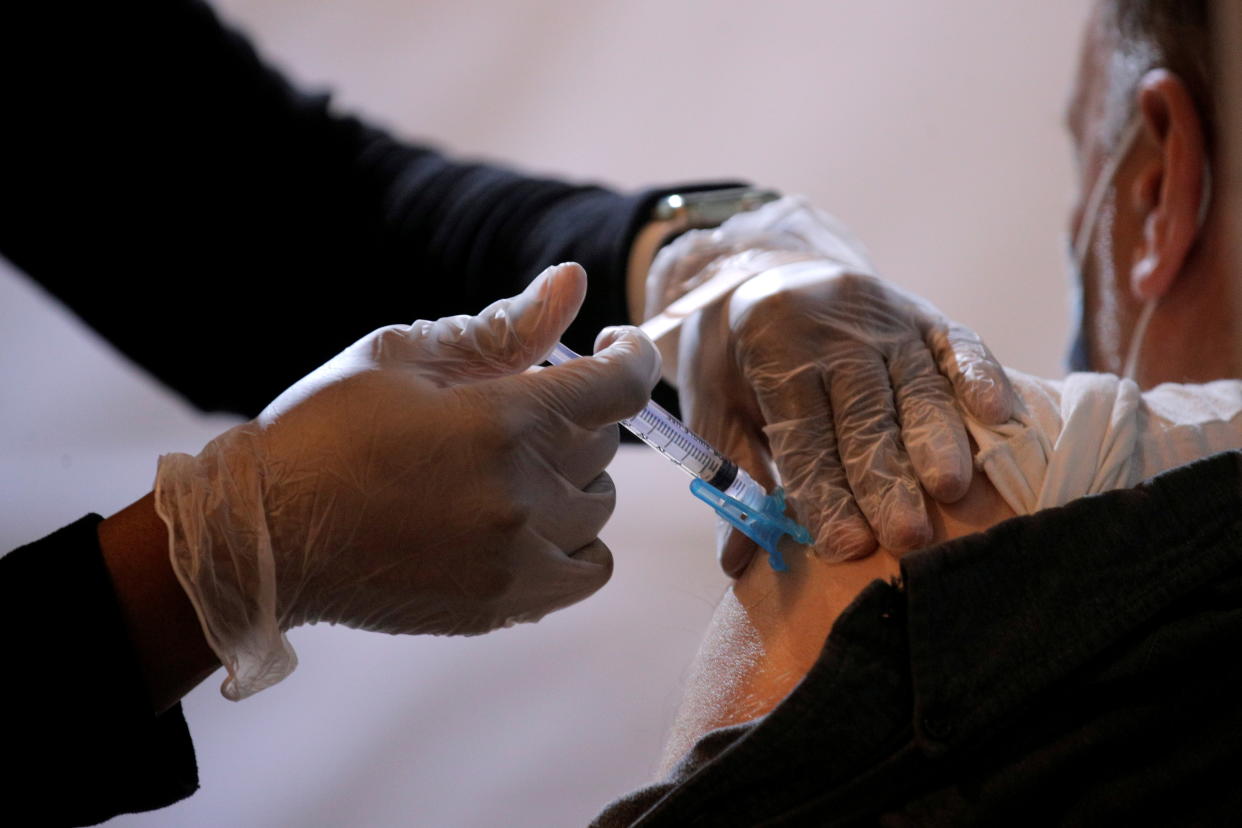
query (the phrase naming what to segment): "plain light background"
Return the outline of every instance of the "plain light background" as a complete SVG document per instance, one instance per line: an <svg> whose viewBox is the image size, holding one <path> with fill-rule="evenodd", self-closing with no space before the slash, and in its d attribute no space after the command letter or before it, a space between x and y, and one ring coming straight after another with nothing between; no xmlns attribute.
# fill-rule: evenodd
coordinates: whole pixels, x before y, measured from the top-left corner
<svg viewBox="0 0 1242 828"><path fill-rule="evenodd" d="M577 3L566 0L220 0L221 14L246 26L266 53L304 84L335 90L340 106L360 111L406 136L543 173L598 180L621 187L735 176L809 196L854 229L884 273L977 329L1006 364L1035 373L1058 375L1068 330L1062 229L1073 192L1068 147L1060 123L1087 1L768 0L680 0ZM598 597L537 624L471 640L399 639L318 626L292 633L303 664L287 682L240 705L223 701L215 676L185 701L200 760L203 791L167 812L114 820L115 825L532 825L582 825L609 799L640 784L653 772L685 669L724 583L713 567L711 519L674 472L636 447L614 463L619 508L605 535L618 559L616 578ZM0 260L0 377L0 548L13 548L92 511L109 514L149 490L158 453L195 450L234 420L197 413L157 386Z"/></svg>

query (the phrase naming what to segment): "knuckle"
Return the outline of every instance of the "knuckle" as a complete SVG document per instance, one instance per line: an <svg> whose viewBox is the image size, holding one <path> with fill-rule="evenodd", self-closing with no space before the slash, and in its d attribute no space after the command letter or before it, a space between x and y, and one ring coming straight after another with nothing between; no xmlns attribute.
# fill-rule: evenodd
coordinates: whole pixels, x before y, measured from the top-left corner
<svg viewBox="0 0 1242 828"><path fill-rule="evenodd" d="M944 338L946 342L959 352L969 353L979 358L991 358L980 336L972 329L957 322L939 320L939 324L935 328L938 335Z"/></svg>
<svg viewBox="0 0 1242 828"><path fill-rule="evenodd" d="M520 532L527 527L531 519L531 508L525 504L510 497L492 498L492 503L488 509L487 520L488 524L499 538L510 538Z"/></svg>
<svg viewBox="0 0 1242 828"><path fill-rule="evenodd" d="M484 335L487 350L493 355L496 361L514 370L522 370L531 366L537 355L535 351L538 346L536 340L518 326L511 323L509 317L498 314L488 319Z"/></svg>
<svg viewBox="0 0 1242 828"><path fill-rule="evenodd" d="M738 335L744 339L760 337L775 326L788 324L790 320L798 318L800 304L794 292L786 290L771 292L747 302L741 314L737 317L736 328Z"/></svg>
<svg viewBox="0 0 1242 828"><path fill-rule="evenodd" d="M927 421L943 421L957 418L955 414L949 413L954 411L954 398L952 386L948 378L930 368L926 370L914 370L897 374L893 378L896 398L903 411L903 418L919 423Z"/></svg>
<svg viewBox="0 0 1242 828"><path fill-rule="evenodd" d="M878 280L871 276L851 271L841 271L832 281L837 291L847 295L870 295L876 292L879 285Z"/></svg>
<svg viewBox="0 0 1242 828"><path fill-rule="evenodd" d="M607 523L611 516L615 500L615 496L601 495L599 503L589 510L584 510L585 513L578 528L585 535L589 535L593 538L597 537Z"/></svg>
<svg viewBox="0 0 1242 828"><path fill-rule="evenodd" d="M871 394L857 394L841 402L834 399L833 411L838 431L839 442L890 443L894 441L897 425L891 406L891 401Z"/></svg>
<svg viewBox="0 0 1242 828"><path fill-rule="evenodd" d="M831 278L826 284L822 298L828 299L837 304L863 311L873 311L878 308L886 307L891 303L886 287L882 280L870 275L851 271L842 271Z"/></svg>
<svg viewBox="0 0 1242 828"><path fill-rule="evenodd" d="M610 476L605 472L601 472L588 486L585 491L592 499L592 504L599 518L595 534L598 534L598 529L602 527L612 515L616 504L616 487Z"/></svg>
<svg viewBox="0 0 1242 828"><path fill-rule="evenodd" d="M594 492L602 500L605 517L605 521L610 518L615 510L617 494L616 488L610 477L604 472L598 479L602 481L600 484L600 489Z"/></svg>

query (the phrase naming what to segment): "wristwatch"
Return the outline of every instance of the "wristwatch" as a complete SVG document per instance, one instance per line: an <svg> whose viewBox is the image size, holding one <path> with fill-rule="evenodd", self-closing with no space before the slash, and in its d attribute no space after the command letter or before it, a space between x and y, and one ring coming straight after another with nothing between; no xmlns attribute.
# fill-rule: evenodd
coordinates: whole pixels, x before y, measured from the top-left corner
<svg viewBox="0 0 1242 828"><path fill-rule="evenodd" d="M733 215L753 210L782 196L775 190L741 186L669 194L660 198L653 207L650 220L636 235L631 246L627 274L627 301L631 319L635 325L645 321L646 276L659 249L687 230L717 227Z"/></svg>

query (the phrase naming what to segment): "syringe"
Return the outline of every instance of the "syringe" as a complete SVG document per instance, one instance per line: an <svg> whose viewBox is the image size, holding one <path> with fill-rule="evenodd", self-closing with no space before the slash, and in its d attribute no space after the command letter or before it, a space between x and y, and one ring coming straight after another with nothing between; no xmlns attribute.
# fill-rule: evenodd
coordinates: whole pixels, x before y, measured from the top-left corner
<svg viewBox="0 0 1242 828"><path fill-rule="evenodd" d="M659 404L651 401L634 417L621 421L622 425L693 478L690 488L694 495L708 504L722 517L767 550L772 567L781 572L787 568L778 549L778 541L783 534L788 534L798 543L811 544L812 538L809 531L784 515L785 501L783 490L778 488L770 495L744 470L731 461ZM555 366L580 356L559 342L547 359Z"/></svg>

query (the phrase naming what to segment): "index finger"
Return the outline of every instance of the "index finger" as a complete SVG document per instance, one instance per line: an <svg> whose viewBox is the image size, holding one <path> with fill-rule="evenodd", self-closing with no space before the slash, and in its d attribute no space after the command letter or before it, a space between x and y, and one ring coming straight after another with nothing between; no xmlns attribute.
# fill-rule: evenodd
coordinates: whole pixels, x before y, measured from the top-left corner
<svg viewBox="0 0 1242 828"><path fill-rule="evenodd" d="M841 459L858 503L874 528L881 544L891 550L904 551L920 547L931 539L932 531L915 471L900 438L900 427L887 365L881 355L867 348L836 349L823 364L832 370L827 379L830 401Z"/></svg>
<svg viewBox="0 0 1242 828"><path fill-rule="evenodd" d="M766 423L764 430L776 465L800 521L815 535L815 552L833 561L860 558L876 550L876 539L853 496L839 453L828 395L818 368L810 363L800 370L780 377L760 376L749 370L748 375Z"/></svg>

